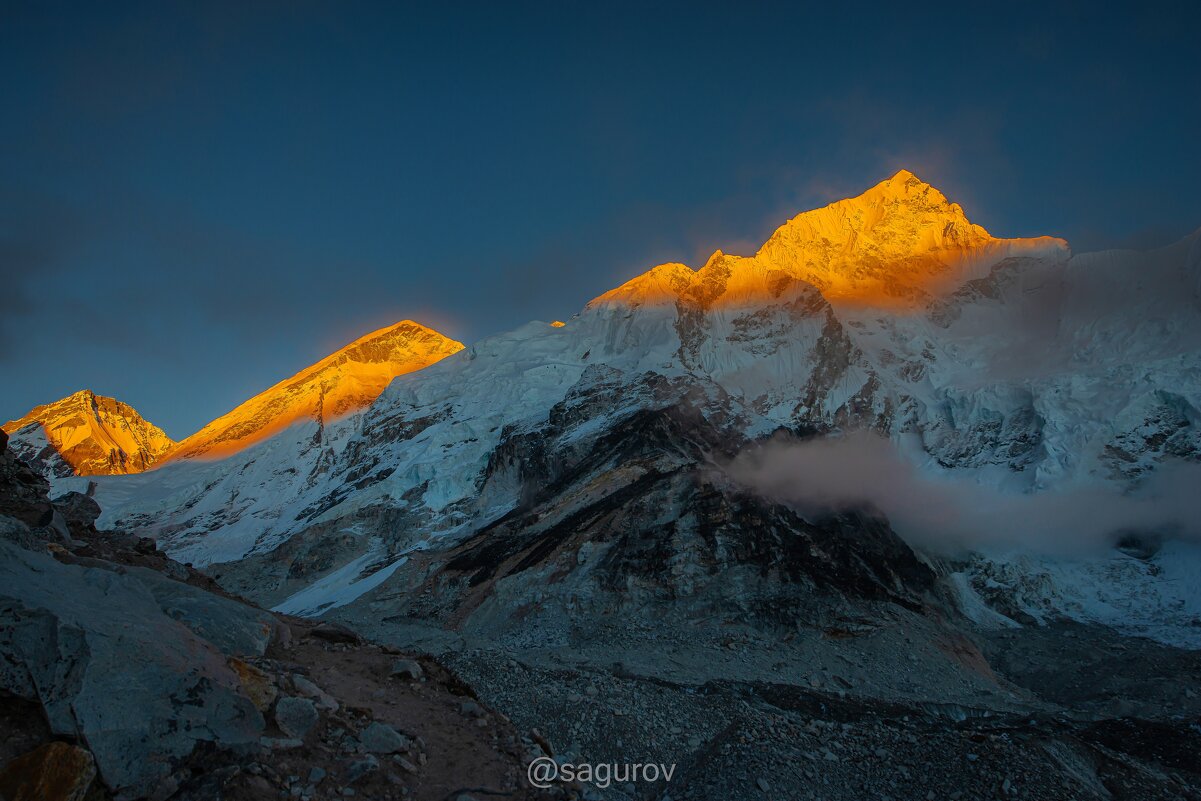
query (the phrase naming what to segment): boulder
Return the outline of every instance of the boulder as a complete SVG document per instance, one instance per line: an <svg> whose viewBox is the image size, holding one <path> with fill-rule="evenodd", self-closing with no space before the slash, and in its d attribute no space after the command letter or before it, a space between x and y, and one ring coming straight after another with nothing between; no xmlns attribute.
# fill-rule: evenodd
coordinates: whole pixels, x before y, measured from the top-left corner
<svg viewBox="0 0 1201 801"><path fill-rule="evenodd" d="M53 741L10 761L0 772L0 796L9 801L83 801L92 785L97 773L95 762L91 754L86 750L64 742Z"/></svg>
<svg viewBox="0 0 1201 801"><path fill-rule="evenodd" d="M368 774L373 773L379 769L379 760L370 754L362 758L352 761L345 769L343 773L344 780L348 783L353 783L357 781Z"/></svg>
<svg viewBox="0 0 1201 801"><path fill-rule="evenodd" d="M365 749L371 753L389 754L401 751L407 751L410 745L409 739L396 731L393 727L381 722L373 722L360 733L359 739Z"/></svg>
<svg viewBox="0 0 1201 801"><path fill-rule="evenodd" d="M34 533L26 523L18 519L5 515L0 515L0 538L24 548L38 548L44 544L42 539Z"/></svg>
<svg viewBox="0 0 1201 801"><path fill-rule="evenodd" d="M203 741L226 747L257 744L265 724L261 714L245 695L239 677L227 662L229 655L261 655L270 635L270 614L169 579L145 568L64 564L48 556L0 540L0 690L41 705L52 734L87 741L102 779L115 794L132 797L149 795Z"/></svg>
<svg viewBox="0 0 1201 801"><path fill-rule="evenodd" d="M62 514L69 528L74 529L93 529L96 519L101 515L101 508L94 499L82 493L72 491L55 498L52 502L53 506Z"/></svg>
<svg viewBox="0 0 1201 801"><path fill-rule="evenodd" d="M260 745L264 748L270 750L289 750L303 747L304 744L302 740L294 738L276 738L264 737L260 739Z"/></svg>
<svg viewBox="0 0 1201 801"><path fill-rule="evenodd" d="M44 524L43 532L49 541L56 541L62 544L70 545L73 539L65 517L58 509L52 506L50 512L49 520Z"/></svg>
<svg viewBox="0 0 1201 801"><path fill-rule="evenodd" d="M223 654L237 657L262 656L271 642L276 623L274 616L267 612L172 579L155 570L143 567L130 566L121 568L122 572L134 579L150 594L163 612L184 625Z"/></svg>
<svg viewBox="0 0 1201 801"><path fill-rule="evenodd" d="M319 708L335 712L339 707L338 701L309 679L299 674L292 674L292 682L295 690L301 695L314 700Z"/></svg>
<svg viewBox="0 0 1201 801"><path fill-rule="evenodd" d="M410 659L398 659L392 664L391 675L411 680L420 680L423 675L423 671L420 665L416 660Z"/></svg>
<svg viewBox="0 0 1201 801"><path fill-rule="evenodd" d="M357 644L362 642L362 638L355 632L343 625L329 621L322 621L311 629L310 636L327 642L336 643Z"/></svg>
<svg viewBox="0 0 1201 801"><path fill-rule="evenodd" d="M281 698L277 701L274 713L275 720L281 731L295 739L302 739L317 722L320 717L313 701L307 698L290 696Z"/></svg>

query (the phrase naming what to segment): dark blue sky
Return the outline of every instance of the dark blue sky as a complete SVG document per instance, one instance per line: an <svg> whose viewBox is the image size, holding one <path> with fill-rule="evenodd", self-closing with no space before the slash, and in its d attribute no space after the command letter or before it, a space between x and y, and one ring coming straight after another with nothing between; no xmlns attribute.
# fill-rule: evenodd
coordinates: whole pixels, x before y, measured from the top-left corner
<svg viewBox="0 0 1201 801"><path fill-rule="evenodd" d="M0 420L84 387L126 400L177 438L365 331L409 317L467 342L536 319L567 318L592 297L663 260L702 261L714 248L748 253L794 213L858 192L905 166L939 187L997 236L1062 235L1078 250L1166 244L1201 225L1201 58L1197 4L885 4L619 4L607 3L359 5L350 3L2 4L0 20Z"/></svg>

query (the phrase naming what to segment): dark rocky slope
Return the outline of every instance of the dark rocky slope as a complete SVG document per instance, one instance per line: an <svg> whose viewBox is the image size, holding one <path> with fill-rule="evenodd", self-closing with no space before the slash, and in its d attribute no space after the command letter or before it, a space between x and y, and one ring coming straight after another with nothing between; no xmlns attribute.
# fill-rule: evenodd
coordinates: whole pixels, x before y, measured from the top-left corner
<svg viewBox="0 0 1201 801"><path fill-rule="evenodd" d="M45 480L14 458L0 439L0 768L0 797L10 801L94 801L101 799L229 799L233 801L361 796L368 799L519 798L535 797L524 783L524 764L540 750L502 715L476 701L473 691L438 662L372 644L340 626L275 616L219 590L209 578L164 556L149 539L94 528L97 504L79 493L49 501Z"/></svg>

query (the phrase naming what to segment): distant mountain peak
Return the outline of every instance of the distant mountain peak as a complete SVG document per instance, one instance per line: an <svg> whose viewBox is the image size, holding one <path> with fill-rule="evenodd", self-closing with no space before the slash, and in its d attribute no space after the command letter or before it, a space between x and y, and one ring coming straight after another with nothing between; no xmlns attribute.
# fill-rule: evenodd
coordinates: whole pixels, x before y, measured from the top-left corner
<svg viewBox="0 0 1201 801"><path fill-rule="evenodd" d="M150 468L175 444L162 430L148 422L131 406L113 398L96 394L89 389L83 389L52 403L35 407L23 417L4 424L3 429L11 436L10 445L20 458L47 475L103 475L137 473Z"/></svg>
<svg viewBox="0 0 1201 801"><path fill-rule="evenodd" d="M185 439L168 455L169 459L202 457L215 458L227 456L259 442L295 423L305 420L332 421L365 407L375 400L395 377L423 368L462 349L462 344L414 321L404 320L364 335L310 366L253 397Z"/></svg>
<svg viewBox="0 0 1201 801"><path fill-rule="evenodd" d="M596 300L608 302L642 303L660 301L673 302L678 297L704 291L711 303L723 303L721 293L713 294L714 279L736 289L724 301L755 302L778 296L781 275L816 286L831 303L899 308L924 306L929 300L986 273L996 263L1009 256L1068 256L1067 242L1056 238L999 239L967 218L961 206L906 169L855 196L795 216L779 227L753 257L730 256L717 249L700 270L692 271L680 264L661 265Z"/></svg>
<svg viewBox="0 0 1201 801"><path fill-rule="evenodd" d="M873 189L896 194L922 194L931 192L935 193L945 201L945 196L936 188L923 180L910 170L902 168L889 178L876 185ZM864 195L874 190L870 189Z"/></svg>

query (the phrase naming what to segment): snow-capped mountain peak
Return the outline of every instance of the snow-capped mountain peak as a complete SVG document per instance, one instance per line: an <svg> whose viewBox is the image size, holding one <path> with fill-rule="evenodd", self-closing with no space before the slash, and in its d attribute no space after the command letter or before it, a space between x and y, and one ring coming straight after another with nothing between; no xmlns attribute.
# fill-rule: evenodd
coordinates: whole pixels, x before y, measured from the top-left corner
<svg viewBox="0 0 1201 801"><path fill-rule="evenodd" d="M230 455L264 439L299 421L314 420L323 423L333 421L370 404L396 376L418 370L462 349L462 344L416 322L405 320L363 336L321 360L253 397L180 442L167 457L171 460L197 457L216 458Z"/></svg>
<svg viewBox="0 0 1201 801"><path fill-rule="evenodd" d="M959 205L905 169L861 194L793 217L778 229L753 257L740 257L717 250L698 271L676 262L659 266L596 299L593 303L636 305L674 303L683 298L706 308L716 305L739 307L774 302L788 286L798 281L817 287L826 299L835 305L884 307L893 310L923 308L931 299L948 293L967 281L984 276L1002 258L1021 256L1064 260L1071 254L1065 241L1051 237L1000 240L968 219Z"/></svg>
<svg viewBox="0 0 1201 801"><path fill-rule="evenodd" d="M36 407L22 418L4 424L3 430L11 435L10 446L22 460L51 475L103 475L137 473L152 467L175 444L162 430L148 422L132 407L113 398L99 395L86 388L55 402Z"/></svg>
<svg viewBox="0 0 1201 801"><path fill-rule="evenodd" d="M969 280L986 274L993 264L1009 256L1068 257L1067 242L1051 237L999 239L967 218L961 206L907 170L903 170L860 195L797 215L775 231L755 257L817 286L831 302L896 308L919 306Z"/></svg>

